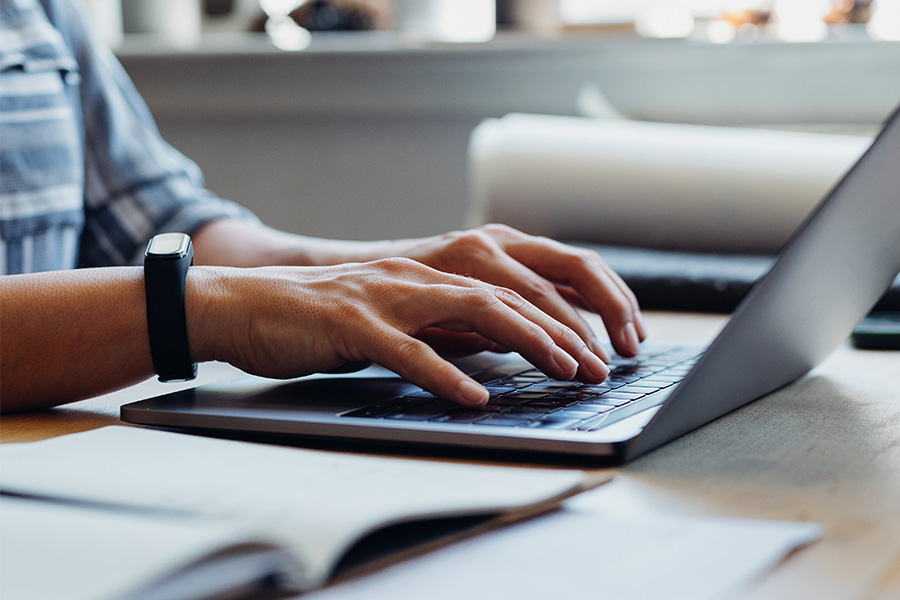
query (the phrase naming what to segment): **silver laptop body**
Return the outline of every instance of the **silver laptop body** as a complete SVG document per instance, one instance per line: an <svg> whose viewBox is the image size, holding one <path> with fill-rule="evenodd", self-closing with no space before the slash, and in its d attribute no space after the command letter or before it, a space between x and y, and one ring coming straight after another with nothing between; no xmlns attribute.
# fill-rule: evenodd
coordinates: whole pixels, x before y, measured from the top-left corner
<svg viewBox="0 0 900 600"><path fill-rule="evenodd" d="M419 389L378 367L348 375L317 375L287 382L248 377L123 405L121 419L134 423L215 434L367 442L384 442L429 447L602 457L618 461L632 459L798 379L819 363L845 339L862 316L872 308L900 270L900 108L894 112L868 151L831 191L793 236L767 274L754 286L725 327L678 384L644 400L635 412L578 430L490 426L427 420L352 417L346 415ZM516 372L530 367L516 356L482 354L460 362L468 372Z"/></svg>

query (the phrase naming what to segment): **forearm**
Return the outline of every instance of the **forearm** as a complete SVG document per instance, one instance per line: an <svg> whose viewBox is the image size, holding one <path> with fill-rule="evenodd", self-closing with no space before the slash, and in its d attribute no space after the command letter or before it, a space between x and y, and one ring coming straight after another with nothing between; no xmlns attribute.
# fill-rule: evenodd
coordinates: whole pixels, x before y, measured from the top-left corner
<svg viewBox="0 0 900 600"><path fill-rule="evenodd" d="M32 410L85 398L125 386L152 375L153 371L147 333L143 278L141 268L103 268L2 277L0 281L0 408L4 411Z"/></svg>
<svg viewBox="0 0 900 600"><path fill-rule="evenodd" d="M278 265L313 266L327 266L353 262L365 262L391 256L388 246L392 242L364 242L322 239L287 233L254 222L235 219L222 219L210 223L192 236L195 252L194 258L195 264L246 267Z"/></svg>

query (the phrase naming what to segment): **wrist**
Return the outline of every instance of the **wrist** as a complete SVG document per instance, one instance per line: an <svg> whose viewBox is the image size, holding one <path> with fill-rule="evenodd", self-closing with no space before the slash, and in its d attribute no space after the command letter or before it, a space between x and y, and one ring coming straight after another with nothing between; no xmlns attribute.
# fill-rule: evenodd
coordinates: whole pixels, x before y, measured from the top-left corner
<svg viewBox="0 0 900 600"><path fill-rule="evenodd" d="M168 232L155 235L148 244L144 257L144 280L148 336L154 369L161 382L186 381L196 378L197 364L192 359L188 340L185 310L185 284L187 273L193 262L193 247L189 236L179 232Z"/></svg>
<svg viewBox="0 0 900 600"><path fill-rule="evenodd" d="M227 348L229 342L227 337L230 332L230 310L226 288L228 267L193 266L189 269L185 283L185 308L188 337L192 358L195 362L220 361L229 361L222 348Z"/></svg>

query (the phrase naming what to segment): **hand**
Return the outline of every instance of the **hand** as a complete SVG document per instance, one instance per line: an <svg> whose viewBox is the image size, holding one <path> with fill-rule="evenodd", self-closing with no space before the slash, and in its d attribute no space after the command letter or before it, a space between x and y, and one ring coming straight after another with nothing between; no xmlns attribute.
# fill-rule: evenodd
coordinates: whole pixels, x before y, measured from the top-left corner
<svg viewBox="0 0 900 600"><path fill-rule="evenodd" d="M446 336L476 334L486 347L515 350L553 378L600 382L609 371L578 334L513 291L467 277L442 272L412 260L400 258L327 267L272 267L253 269L195 267L189 273L186 295L189 336L194 360L223 360L256 375L285 378L334 369L348 362L375 361L441 397L477 407L487 401L488 391L444 359L427 343L414 336L421 334L426 337L445 331Z"/></svg>
<svg viewBox="0 0 900 600"><path fill-rule="evenodd" d="M590 327L578 313L575 307L591 310L601 316L615 351L626 356L634 356L639 350L639 343L646 338L646 331L636 298L620 277L609 268L595 252L568 246L546 238L530 236L504 225L486 225L475 230L455 232L432 238L392 242L392 251L442 271L464 275L514 290L539 309L576 332L596 354L608 361L609 357Z"/></svg>

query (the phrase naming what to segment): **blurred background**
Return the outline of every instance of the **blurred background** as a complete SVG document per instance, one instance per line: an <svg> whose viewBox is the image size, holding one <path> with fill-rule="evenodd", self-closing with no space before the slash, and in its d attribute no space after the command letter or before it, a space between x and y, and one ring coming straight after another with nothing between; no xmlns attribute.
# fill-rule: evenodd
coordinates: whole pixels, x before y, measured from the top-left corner
<svg viewBox="0 0 900 600"><path fill-rule="evenodd" d="M151 108L166 139L202 166L211 190L248 206L267 222L302 234L369 239L431 234L471 224L483 211L473 209L471 135L483 121L516 112L645 123L662 123L869 137L900 100L900 0L340 0L87 0L97 31L117 54Z"/></svg>

